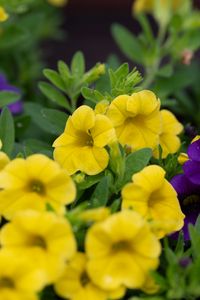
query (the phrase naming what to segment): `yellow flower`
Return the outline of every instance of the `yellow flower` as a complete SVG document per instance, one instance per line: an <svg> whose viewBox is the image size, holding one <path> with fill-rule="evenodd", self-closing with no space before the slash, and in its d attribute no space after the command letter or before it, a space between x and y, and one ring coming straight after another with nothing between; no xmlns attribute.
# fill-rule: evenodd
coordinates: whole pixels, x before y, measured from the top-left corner
<svg viewBox="0 0 200 300"><path fill-rule="evenodd" d="M50 4L58 7L61 7L67 4L68 0L47 0Z"/></svg>
<svg viewBox="0 0 200 300"><path fill-rule="evenodd" d="M161 131L161 115L159 110L160 108L160 101L158 100L153 92L146 90L140 92L132 94L132 96L124 95L119 96L112 101L108 110L107 115L111 120L116 130L116 132L119 142L123 145L127 145L131 147L133 151L139 149L146 147L155 148L158 144L158 138Z"/></svg>
<svg viewBox="0 0 200 300"><path fill-rule="evenodd" d="M3 22L7 20L9 16L6 12L4 8L1 6L0 7L0 22Z"/></svg>
<svg viewBox="0 0 200 300"><path fill-rule="evenodd" d="M46 204L50 204L55 211L59 213L64 213L65 209L65 205L71 203L75 197L75 185L70 177L60 167L56 162L41 154L35 154L28 157L27 159L17 158L10 162L6 166L0 174L0 186L3 190L0 194L0 211L3 216L8 219L12 218L13 214L19 210L30 209L41 211L46 211Z"/></svg>
<svg viewBox="0 0 200 300"><path fill-rule="evenodd" d="M159 137L159 143L162 149L162 158L166 158L168 154L173 154L177 152L181 145L181 143L180 138L176 135L180 134L183 129L183 126L170 111L166 110L161 110L162 122L162 131ZM157 159L159 156L159 151L157 147L154 152L154 155Z"/></svg>
<svg viewBox="0 0 200 300"><path fill-rule="evenodd" d="M39 292L44 286L44 278L43 273L35 269L34 264L35 266L35 261L28 261L23 255L19 256L9 251L2 249L4 250L0 250L0 299L5 300L39 300L35 293Z"/></svg>
<svg viewBox="0 0 200 300"><path fill-rule="evenodd" d="M176 11L179 7L180 9L181 3L182 5L182 0L137 0L133 2L133 6L132 8L135 13L145 12L149 12L153 11L155 6L156 6L156 1L160 1L159 5L164 9L165 9L169 6L173 11Z"/></svg>
<svg viewBox="0 0 200 300"><path fill-rule="evenodd" d="M80 213L79 218L84 221L93 222L98 222L104 220L110 215L110 211L109 208L105 207L101 207L97 208L91 209L84 210L84 211Z"/></svg>
<svg viewBox="0 0 200 300"><path fill-rule="evenodd" d="M56 293L60 296L72 300L100 300L115 299L124 295L125 288L120 288L114 299L111 294L95 285L90 278L88 274L86 269L87 265L87 259L85 254L79 252L66 266L64 273L54 285Z"/></svg>
<svg viewBox="0 0 200 300"><path fill-rule="evenodd" d="M127 183L122 190L122 208L124 209L131 208L139 213L149 221L154 221L158 222L159 226L159 236L162 232L160 227L162 227L163 233L168 234L181 229L183 225L184 214L181 211L179 203L176 192L172 186L165 178L165 171L160 167L155 165L151 165L146 167L141 171L133 175L132 180L134 181L131 183Z"/></svg>
<svg viewBox="0 0 200 300"><path fill-rule="evenodd" d="M27 257L32 261L33 261L39 270L43 271L47 283L51 283L58 278L63 270L65 261L72 258L76 251L76 242L70 225L68 221L62 217L60 217L51 212L24 211L15 215L12 221L3 226L0 236L0 240L2 247L11 251L17 255Z"/></svg>
<svg viewBox="0 0 200 300"><path fill-rule="evenodd" d="M87 272L94 283L103 289L109 290L113 290L122 286L129 288L138 288L142 287L149 271L157 268L159 261L159 256L161 249L159 241L151 231L145 220L136 212L129 210L124 210L124 211L114 214L107 218L105 221L94 224L88 231L86 238L86 252L88 259Z"/></svg>
<svg viewBox="0 0 200 300"><path fill-rule="evenodd" d="M59 137L56 140L53 145L55 147L54 154L55 159L70 175L80 170L81 171L89 175L94 175L101 172L107 167L109 159L109 155L104 147L116 139L115 131L111 122L106 116L98 114L96 116L95 113L90 107L83 105L78 108L68 120L66 126L64 133Z"/></svg>
<svg viewBox="0 0 200 300"><path fill-rule="evenodd" d="M100 102L96 104L95 109L96 110L94 110L96 114L106 114L107 110L109 106L109 102L107 100L104 100L100 101Z"/></svg>

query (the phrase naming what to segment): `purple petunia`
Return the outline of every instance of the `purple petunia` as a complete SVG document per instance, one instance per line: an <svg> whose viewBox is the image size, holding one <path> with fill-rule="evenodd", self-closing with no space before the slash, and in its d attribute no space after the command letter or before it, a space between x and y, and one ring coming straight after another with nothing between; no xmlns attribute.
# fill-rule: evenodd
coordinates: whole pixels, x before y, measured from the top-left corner
<svg viewBox="0 0 200 300"><path fill-rule="evenodd" d="M184 235L185 240L189 240L188 223L195 224L196 220L200 213L200 139L190 144L188 148L188 154L189 160L184 163L183 168L184 173L175 176L171 181L171 183L177 192L181 207L184 214L186 215L185 222L183 229Z"/></svg>
<svg viewBox="0 0 200 300"><path fill-rule="evenodd" d="M0 74L0 91L8 91L15 92L19 94L19 100L13 103L8 105L8 107L13 114L17 114L21 113L23 109L22 102L20 99L21 97L21 93L20 89L16 87L9 84L6 79L4 75L2 74Z"/></svg>

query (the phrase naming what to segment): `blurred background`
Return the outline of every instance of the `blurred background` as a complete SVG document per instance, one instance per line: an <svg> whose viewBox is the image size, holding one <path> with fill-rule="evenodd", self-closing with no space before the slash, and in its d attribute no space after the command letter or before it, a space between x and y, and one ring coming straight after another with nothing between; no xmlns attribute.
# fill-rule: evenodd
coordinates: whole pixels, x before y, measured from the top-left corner
<svg viewBox="0 0 200 300"><path fill-rule="evenodd" d="M132 9L133 0L69 0L68 4L63 9L63 22L62 29L65 36L64 41L52 41L44 43L45 53L49 67L55 68L58 59L61 59L69 63L74 53L78 50L82 50L86 58L88 68L92 66L99 61L104 63L110 54L114 53L119 57L122 62L127 61L127 59L118 48L112 37L110 32L111 24L115 22L120 23L130 29L132 32L137 33L140 29L138 23L133 19L131 7ZM193 0L195 8L200 8L200 0ZM153 18L152 23L154 24ZM154 25L156 31L156 24L155 26Z"/></svg>

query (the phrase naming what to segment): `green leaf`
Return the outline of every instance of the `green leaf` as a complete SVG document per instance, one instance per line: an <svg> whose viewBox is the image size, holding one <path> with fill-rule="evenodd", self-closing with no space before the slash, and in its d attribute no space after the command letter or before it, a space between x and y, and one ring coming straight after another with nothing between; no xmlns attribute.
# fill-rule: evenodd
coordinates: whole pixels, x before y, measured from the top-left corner
<svg viewBox="0 0 200 300"><path fill-rule="evenodd" d="M72 74L77 78L81 78L83 75L85 71L85 62L84 57L82 52L78 51L79 52L76 52L72 59L71 68Z"/></svg>
<svg viewBox="0 0 200 300"><path fill-rule="evenodd" d="M167 78L161 77L156 80L156 83L154 87L153 86L153 90L162 100L162 97L166 97L174 92L175 92L189 86L195 82L197 74L198 74L198 68L199 68L198 64L192 64L189 66L183 66L185 65L180 66L175 70L174 71L173 75Z"/></svg>
<svg viewBox="0 0 200 300"><path fill-rule="evenodd" d="M20 27L15 24L16 25L12 25L4 31L5 30L2 30L1 35L0 49L4 50L9 49L13 49L11 48L17 47L17 45L23 44L27 39L29 36L28 31L27 31L23 28Z"/></svg>
<svg viewBox="0 0 200 300"><path fill-rule="evenodd" d="M78 185L78 189L80 190L84 190L91 187L92 186L100 181L104 175L102 174L104 173L102 173L95 175L91 176L87 176L84 180L84 181L77 184Z"/></svg>
<svg viewBox="0 0 200 300"><path fill-rule="evenodd" d="M168 64L162 67L158 70L157 75L161 77L170 77L173 73L173 66L170 64Z"/></svg>
<svg viewBox="0 0 200 300"><path fill-rule="evenodd" d="M66 63L60 60L59 62L58 60L58 70L64 82L68 81L71 76L70 71Z"/></svg>
<svg viewBox="0 0 200 300"><path fill-rule="evenodd" d="M148 17L144 14L139 14L135 17L137 17L137 19L141 26L145 35L146 40L147 38L148 43L150 43L154 42L154 37L151 24L150 23Z"/></svg>
<svg viewBox="0 0 200 300"><path fill-rule="evenodd" d="M15 126L15 135L18 140L19 137L20 139L23 134L28 128L31 120L30 116L26 115L19 115L21 116L16 116L14 120Z"/></svg>
<svg viewBox="0 0 200 300"><path fill-rule="evenodd" d="M52 128L51 131L53 133L57 135L59 135L62 133L63 133L67 120L68 116L67 114L61 111L53 109L43 108L41 111L41 113L44 119L49 123L49 127Z"/></svg>
<svg viewBox="0 0 200 300"><path fill-rule="evenodd" d="M199 215L195 223L195 229L200 235L200 215Z"/></svg>
<svg viewBox="0 0 200 300"><path fill-rule="evenodd" d="M193 256L196 257L198 257L200 254L199 250L200 248L200 235L198 231L196 229L192 224L189 224L189 232L192 245Z"/></svg>
<svg viewBox="0 0 200 300"><path fill-rule="evenodd" d="M43 74L44 72L45 77L55 86L60 89L64 92L66 92L66 87L64 82L62 78L56 71L49 69L44 69Z"/></svg>
<svg viewBox="0 0 200 300"><path fill-rule="evenodd" d="M144 149L139 150L128 155L125 162L125 172L124 181L123 179L124 184L130 181L131 181L132 175L137 172L138 172L144 168L148 163L152 155L152 150L148 148L144 148Z"/></svg>
<svg viewBox="0 0 200 300"><path fill-rule="evenodd" d="M104 176L97 185L92 196L90 200L91 206L92 207L98 207L105 206L108 200L109 190L109 181L107 176Z"/></svg>
<svg viewBox="0 0 200 300"><path fill-rule="evenodd" d="M58 135L58 134L62 133L65 126L67 116L65 113L55 110L51 109L47 109L40 105L41 104L31 102L27 102L24 106L25 112L32 117L33 122L40 128L46 132L50 133L54 135Z"/></svg>
<svg viewBox="0 0 200 300"><path fill-rule="evenodd" d="M184 236L182 231L180 231L178 237L178 239L175 250L174 251L176 255L182 255L184 251Z"/></svg>
<svg viewBox="0 0 200 300"><path fill-rule="evenodd" d="M117 69L114 73L116 78L120 78L118 77L122 78L127 76L129 72L129 67L128 63L123 63L120 67L119 65L119 69L118 67Z"/></svg>
<svg viewBox="0 0 200 300"><path fill-rule="evenodd" d="M165 256L167 260L170 265L177 265L178 263L178 259L176 255L169 247L165 247L164 251L165 255Z"/></svg>
<svg viewBox="0 0 200 300"><path fill-rule="evenodd" d="M123 26L118 24L113 24L111 28L111 31L114 38L116 42L121 50L127 57L135 62L142 63L143 63L143 51L144 53L142 46L137 38L127 29Z"/></svg>
<svg viewBox="0 0 200 300"><path fill-rule="evenodd" d="M119 199L115 199L110 206L111 215L113 213L115 213L120 209L121 203L121 198L117 198Z"/></svg>
<svg viewBox="0 0 200 300"><path fill-rule="evenodd" d="M1 150L5 152L9 156L11 155L14 145L15 138L15 134L14 121L11 113L7 107L5 107L2 111L0 117L0 140L1 140L3 145Z"/></svg>
<svg viewBox="0 0 200 300"><path fill-rule="evenodd" d="M25 150L26 148L30 151L31 155L33 153L41 153L46 155L52 158L53 154L52 156L53 149L50 145L42 141L35 139L28 139L24 141Z"/></svg>
<svg viewBox="0 0 200 300"><path fill-rule="evenodd" d="M60 106L63 107L68 110L71 111L71 108L67 99L62 93L57 90L52 86L49 84L45 82L40 82L39 85L39 87L43 94L50 100Z"/></svg>
<svg viewBox="0 0 200 300"><path fill-rule="evenodd" d="M84 86L81 90L81 92L84 98L90 101L95 104L104 99L105 99L104 95L102 95L99 91L85 87Z"/></svg>
<svg viewBox="0 0 200 300"><path fill-rule="evenodd" d="M19 100L20 96L20 94L18 93L13 92L9 91L0 91L0 108L2 108L2 107L12 103L18 100Z"/></svg>

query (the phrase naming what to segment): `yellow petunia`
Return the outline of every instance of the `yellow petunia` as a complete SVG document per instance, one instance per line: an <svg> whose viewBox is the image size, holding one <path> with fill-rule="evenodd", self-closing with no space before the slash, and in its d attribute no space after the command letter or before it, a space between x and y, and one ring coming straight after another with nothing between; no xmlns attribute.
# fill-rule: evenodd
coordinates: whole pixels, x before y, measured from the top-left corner
<svg viewBox="0 0 200 300"><path fill-rule="evenodd" d="M28 261L23 255L19 256L14 253L7 250L1 249L0 252L0 299L5 300L40 300L36 294L38 292L44 287L44 278L43 273L35 269L35 261Z"/></svg>
<svg viewBox="0 0 200 300"><path fill-rule="evenodd" d="M54 6L61 7L67 4L68 0L47 0L49 4L53 5Z"/></svg>
<svg viewBox="0 0 200 300"><path fill-rule="evenodd" d="M21 158L17 158L7 164L6 166L0 174L0 188L4 190L0 194L0 212L5 218L10 219L18 210L32 209L40 211L46 211L46 204L50 204L53 209L58 213L64 213L65 209L65 205L71 203L75 198L76 191L75 189L75 185L72 180L58 164L44 155L40 154L34 154L25 159Z"/></svg>
<svg viewBox="0 0 200 300"><path fill-rule="evenodd" d="M166 158L168 154L173 154L177 152L181 145L181 143L180 139L177 135L181 133L183 129L183 125L179 122L178 121L174 115L174 114L167 110L161 110L162 122L162 131L159 137L159 143L162 149L162 158ZM159 156L159 151L157 147L154 151L154 155L157 159Z"/></svg>
<svg viewBox="0 0 200 300"><path fill-rule="evenodd" d="M66 266L65 270L63 274L55 284L54 287L57 294L62 297L72 300L100 300L115 299L123 296L126 288L121 288L116 291L116 297L112 297L112 294L102 289L94 284L88 274L86 269L87 265L87 259L85 254L79 252Z"/></svg>
<svg viewBox="0 0 200 300"><path fill-rule="evenodd" d="M53 145L55 147L54 154L55 159L70 175L75 173L79 170L89 175L94 175L99 173L107 167L109 160L109 156L105 146L112 142L116 139L115 131L111 122L106 116L99 114L95 115L95 113L90 107L83 105L78 108L68 120L66 126L64 133L59 137L56 140Z"/></svg>
<svg viewBox="0 0 200 300"><path fill-rule="evenodd" d="M122 190L122 208L125 209L130 208L139 213L145 218L151 222L157 222L153 225L155 229L159 234L159 238L167 234L180 230L183 226L184 215L181 210L180 207L176 192L172 186L165 178L165 171L160 167L155 165L151 165L146 167L141 171L133 175L132 180L134 181L131 183L127 183Z"/></svg>
<svg viewBox="0 0 200 300"><path fill-rule="evenodd" d="M89 229L86 238L86 252L88 259L87 271L90 277L95 284L103 289L113 290L122 286L129 288L138 288L142 287L150 270L156 269L159 263L159 257L161 250L159 241L151 231L145 220L136 212L129 210L124 210L109 217L104 221L95 224Z"/></svg>
<svg viewBox="0 0 200 300"><path fill-rule="evenodd" d="M108 110L107 115L113 123L119 141L122 145L126 145L132 147L132 151L140 149L146 147L155 148L158 144L158 139L161 132L161 115L159 110L160 108L160 101L158 100L153 92L146 90L140 92L132 94L131 96L125 95L119 96L112 101Z"/></svg>
<svg viewBox="0 0 200 300"><path fill-rule="evenodd" d="M1 246L5 249L12 251L18 256L26 257L35 262L35 266L43 273L46 279L46 283L51 283L59 277L64 267L65 261L72 258L76 251L76 242L69 222L64 218L58 216L51 212L24 211L17 214L15 216L11 222L3 226L0 237Z"/></svg>
<svg viewBox="0 0 200 300"><path fill-rule="evenodd" d="M0 22L5 22L9 17L9 15L8 15L5 10L1 5L0 7Z"/></svg>
<svg viewBox="0 0 200 300"><path fill-rule="evenodd" d="M181 3L182 5L182 0L137 0L133 2L133 4L132 8L133 12L137 13L144 12L149 12L153 11L155 6L156 6L156 1L157 1L161 2L158 4L164 9L168 8L169 7L174 11L176 11L179 7L180 9Z"/></svg>

